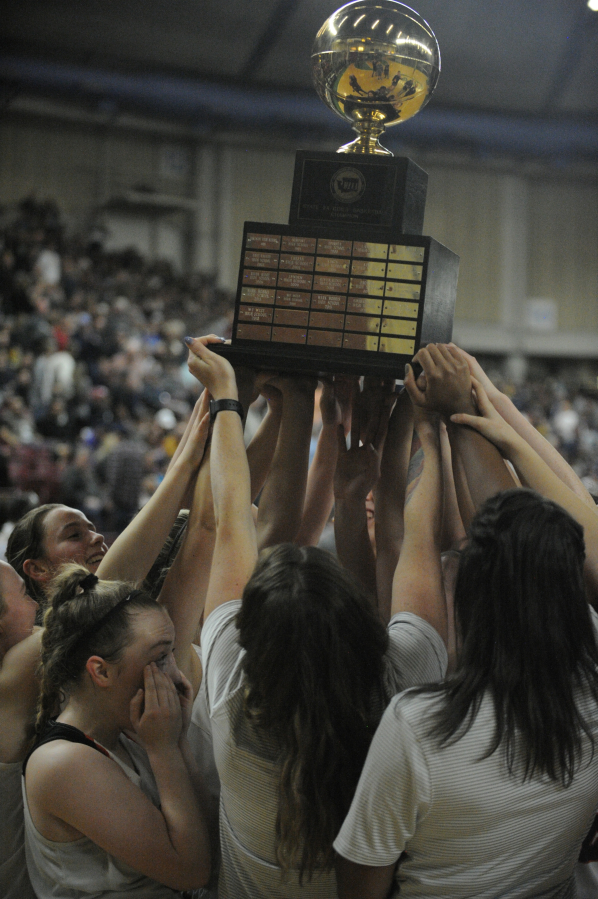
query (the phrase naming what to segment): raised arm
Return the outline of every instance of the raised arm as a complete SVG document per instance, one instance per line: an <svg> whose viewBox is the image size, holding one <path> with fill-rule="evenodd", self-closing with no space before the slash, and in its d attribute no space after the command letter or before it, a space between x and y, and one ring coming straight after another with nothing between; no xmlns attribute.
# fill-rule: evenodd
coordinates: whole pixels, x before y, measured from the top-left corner
<svg viewBox="0 0 598 899"><path fill-rule="evenodd" d="M267 383L261 386L261 393L266 399L268 406L267 412L253 438L247 448L247 455L251 479L251 493L252 501L256 500L263 488L269 472L276 448L282 416L282 393L275 387Z"/></svg>
<svg viewBox="0 0 598 899"><path fill-rule="evenodd" d="M517 433L502 417L489 400L482 385L473 380L480 415L456 414L452 416L453 425L464 431L474 429L495 445L513 465L521 480L532 489L563 507L584 529L584 537L586 549L586 572L590 580L594 596L598 596L598 515L575 493L567 486L521 435Z"/></svg>
<svg viewBox="0 0 598 899"><path fill-rule="evenodd" d="M320 432L313 460L308 473L306 496L301 525L295 541L300 545L317 545L334 505L334 491L333 482L338 456L338 426L342 424L346 435L350 427L351 405L351 392L352 386L350 380L336 377L334 382L324 381L320 402L320 410L322 418L322 428Z"/></svg>
<svg viewBox="0 0 598 899"><path fill-rule="evenodd" d="M250 475L243 439L242 419L236 411L220 411L214 420L211 447L211 477L216 533L215 543L205 609L205 617L224 602L240 598L255 565L257 554L256 536L251 504ZM234 372L228 361L210 350L208 345L215 340L210 336L191 340L188 344L190 350L189 369L206 387L214 399L238 399L237 388Z"/></svg>
<svg viewBox="0 0 598 899"><path fill-rule="evenodd" d="M403 391L398 397L391 416L381 461L380 477L374 491L375 511L376 563L376 575L378 602L379 608L384 621L389 622L392 593L392 584L400 553L404 532L403 514L413 431L413 407L407 392Z"/></svg>
<svg viewBox="0 0 598 899"><path fill-rule="evenodd" d="M404 511L404 534L400 556L393 579L391 616L400 611L410 611L432 624L446 644L447 640L447 617L440 558L442 525L443 487L438 415L426 413L420 406L414 405L414 450L409 466ZM417 397L415 380L411 368L405 379L405 386L411 398Z"/></svg>
<svg viewBox="0 0 598 899"><path fill-rule="evenodd" d="M117 538L100 563L97 574L102 579L125 580L135 583L144 579L157 557L179 512L189 485L196 475L203 456L207 437L207 429L201 409L205 412L207 397L202 397L183 449L176 461L172 463L164 478L152 496L127 527Z"/></svg>
<svg viewBox="0 0 598 899"><path fill-rule="evenodd" d="M423 392L411 377L412 388L410 394L414 404L426 410L438 412L446 421L453 454L458 457L465 474L469 494L476 510L491 496L502 490L513 488L515 484L496 448L475 431L468 429L455 429L450 423L450 416L455 413L475 414L475 407L471 392L472 388L471 376L466 362L456 349L445 345L430 344L418 352L413 359L421 364L426 376L426 386ZM458 492L459 506L464 522L468 519L467 497L464 503ZM459 482L456 478L456 487L459 492Z"/></svg>
<svg viewBox="0 0 598 899"><path fill-rule="evenodd" d="M175 657L179 668L190 682L195 696L201 683L201 667L193 645L204 608L215 541L215 528L213 524L213 507L210 480L210 451L206 451L195 484L187 525L179 551L166 576L158 601L167 608L175 628L176 638ZM202 411L201 427L207 433L209 427L208 392L204 390L205 407Z"/></svg>
<svg viewBox="0 0 598 899"><path fill-rule="evenodd" d="M334 523L337 554L341 563L361 581L377 605L375 554L369 535L366 505L366 497L374 489L380 475L380 448L386 436L388 416L382 416L383 388L379 385L378 401L366 405L359 394L359 387L357 383L354 387L351 423L351 446L347 451L344 427L340 424L337 429L338 453L337 466L334 478L335 516Z"/></svg>
<svg viewBox="0 0 598 899"><path fill-rule="evenodd" d="M258 544L260 549L281 543L294 541L299 531L303 514L309 459L309 451L313 422L315 379L301 377L281 376L272 383L281 390L283 398L282 416L276 448L260 500L257 521Z"/></svg>
<svg viewBox="0 0 598 899"><path fill-rule="evenodd" d="M466 360L472 375L482 386L488 398L504 420L532 447L563 483L582 499L592 510L596 507L593 499L575 472L557 450L525 417L517 408L509 397L496 388L475 357L469 354L460 348L454 347Z"/></svg>

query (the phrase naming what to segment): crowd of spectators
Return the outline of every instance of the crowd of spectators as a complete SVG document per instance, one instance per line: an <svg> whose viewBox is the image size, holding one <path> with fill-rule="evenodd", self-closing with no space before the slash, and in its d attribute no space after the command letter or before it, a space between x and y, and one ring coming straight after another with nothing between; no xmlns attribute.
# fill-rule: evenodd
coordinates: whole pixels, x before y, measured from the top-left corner
<svg viewBox="0 0 598 899"><path fill-rule="evenodd" d="M183 336L209 333L230 336L233 298L204 276L183 277L176 274L169 263L145 261L136 250L106 252L97 230L86 237L67 235L56 203L26 198L0 228L0 525L8 527L32 504L59 501L83 510L103 530L115 536L156 488L173 453L200 387L187 371ZM541 377L516 386L501 377L499 364L495 362L493 376L540 432L559 449L593 494L598 494L598 400L575 383L575 378Z"/></svg>
<svg viewBox="0 0 598 899"><path fill-rule="evenodd" d="M232 316L232 298L204 276L180 277L167 262L146 262L135 249L108 253L93 232L86 238L67 235L56 203L26 198L0 230L0 525L17 519L30 504L60 501L84 510L104 530L117 534L160 482L200 388L186 369L187 351L181 340L184 335L215 332L228 337Z"/></svg>

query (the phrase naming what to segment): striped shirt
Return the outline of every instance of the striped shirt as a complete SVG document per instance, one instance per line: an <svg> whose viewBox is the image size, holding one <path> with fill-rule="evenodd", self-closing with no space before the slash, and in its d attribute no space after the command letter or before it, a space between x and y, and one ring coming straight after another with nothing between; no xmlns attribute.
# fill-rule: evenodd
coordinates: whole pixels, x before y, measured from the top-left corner
<svg viewBox="0 0 598 899"><path fill-rule="evenodd" d="M598 751L590 759L589 741L584 737L584 758L572 784L566 789L543 775L523 782L521 767L510 774L501 747L491 757L480 760L494 733L494 707L490 697L484 698L472 727L460 740L441 749L426 733L430 725L430 713L442 699L435 695L418 695L409 690L391 700L372 742L351 807L333 847L340 855L360 865L383 866L394 864L405 851L396 876L396 890L402 898L478 899L533 897L567 897L575 895L572 874L582 841L594 817L598 800ZM592 701L583 704L594 736L598 741L598 711Z"/></svg>
<svg viewBox="0 0 598 899"><path fill-rule="evenodd" d="M284 882L275 855L275 829L279 772L275 761L276 750L265 738L258 738L242 712L245 682L241 666L244 652L239 645L235 619L240 607L240 600L222 604L209 615L202 633L202 644L208 709L212 726L214 753L221 783L220 828L222 863L219 885L219 899L290 899L294 897L331 899L337 895L334 871L316 872L312 880L299 887L297 872L292 872ZM402 613L393 617L389 627L389 646L386 656L385 686L389 697L407 686L439 680L446 670L447 657L443 642L433 627L412 613Z"/></svg>

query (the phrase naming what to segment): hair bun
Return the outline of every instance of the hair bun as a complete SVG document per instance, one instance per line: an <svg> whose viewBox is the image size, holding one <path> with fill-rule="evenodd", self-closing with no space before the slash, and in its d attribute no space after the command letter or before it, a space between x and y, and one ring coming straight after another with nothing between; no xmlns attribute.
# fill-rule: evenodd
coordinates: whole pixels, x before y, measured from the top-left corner
<svg viewBox="0 0 598 899"><path fill-rule="evenodd" d="M79 586L85 591L92 589L97 584L99 580L97 576L92 573L90 573L81 581Z"/></svg>

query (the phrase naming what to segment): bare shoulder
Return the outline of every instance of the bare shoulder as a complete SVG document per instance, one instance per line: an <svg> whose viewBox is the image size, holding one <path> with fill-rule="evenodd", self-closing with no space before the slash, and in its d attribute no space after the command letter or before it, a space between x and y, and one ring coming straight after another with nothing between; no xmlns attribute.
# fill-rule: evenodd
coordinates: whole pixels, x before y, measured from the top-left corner
<svg viewBox="0 0 598 899"><path fill-rule="evenodd" d="M41 746L32 753L27 764L26 777L28 792L40 790L53 792L57 787L68 792L79 789L83 782L87 784L97 778L110 778L115 777L119 780L126 778L119 766L108 756L89 745L58 739Z"/></svg>
<svg viewBox="0 0 598 899"><path fill-rule="evenodd" d="M41 629L13 647L5 654L0 671L0 715L2 723L0 730L0 761L6 763L18 761L22 759L33 736L33 728L39 690L38 672L41 648Z"/></svg>
<svg viewBox="0 0 598 899"><path fill-rule="evenodd" d="M2 703L5 697L12 696L14 687L19 686L19 693L23 689L24 681L36 681L41 655L42 628L36 628L32 634L12 647L5 655L0 668L0 703Z"/></svg>

